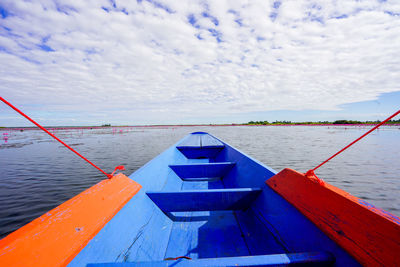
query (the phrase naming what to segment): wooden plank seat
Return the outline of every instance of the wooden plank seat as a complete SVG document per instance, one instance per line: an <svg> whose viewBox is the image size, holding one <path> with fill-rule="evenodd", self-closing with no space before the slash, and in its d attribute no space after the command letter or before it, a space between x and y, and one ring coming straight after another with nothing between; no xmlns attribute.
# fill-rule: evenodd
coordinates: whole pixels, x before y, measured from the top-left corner
<svg viewBox="0 0 400 267"><path fill-rule="evenodd" d="M302 253L296 253L280 254L264 255L250 256L232 257L210 258L196 259L192 260L188 259L168 260L160 261L138 262L108 263L88 264L87 267L131 267L136 266L140 267L153 266L188 266L186 267L195 266L285 266L289 265L304 266L333 266L335 259L333 255L327 252L306 252Z"/></svg>
<svg viewBox="0 0 400 267"><path fill-rule="evenodd" d="M195 211L206 211L229 210L243 210L249 207L250 205L257 197L261 193L262 189L258 188L236 188L234 189L222 189L200 190L190 190L170 192L165 192L161 191L157 192L146 192L150 199L164 212Z"/></svg>
<svg viewBox="0 0 400 267"><path fill-rule="evenodd" d="M235 163L229 162L220 162L216 163L199 163L191 164L171 165L168 166L183 180L190 180L195 181L196 179L200 181L206 178L221 178L225 176L235 165Z"/></svg>
<svg viewBox="0 0 400 267"><path fill-rule="evenodd" d="M226 146L222 142L212 136L201 132L193 133L188 136L177 145L177 149L183 153L186 157L191 159L206 158L213 158Z"/></svg>

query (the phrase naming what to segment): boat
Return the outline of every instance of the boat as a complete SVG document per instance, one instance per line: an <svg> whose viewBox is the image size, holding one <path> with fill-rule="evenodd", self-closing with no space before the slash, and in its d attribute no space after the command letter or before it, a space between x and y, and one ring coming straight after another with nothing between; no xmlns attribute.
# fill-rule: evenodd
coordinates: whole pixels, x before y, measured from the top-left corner
<svg viewBox="0 0 400 267"><path fill-rule="evenodd" d="M325 182L288 168L278 172L252 158L219 139L205 132L195 132L188 135L129 176L120 173L95 185L0 240L0 266L88 266L92 267L153 266L285 266L289 265L320 266L400 266L400 218L351 195Z"/></svg>

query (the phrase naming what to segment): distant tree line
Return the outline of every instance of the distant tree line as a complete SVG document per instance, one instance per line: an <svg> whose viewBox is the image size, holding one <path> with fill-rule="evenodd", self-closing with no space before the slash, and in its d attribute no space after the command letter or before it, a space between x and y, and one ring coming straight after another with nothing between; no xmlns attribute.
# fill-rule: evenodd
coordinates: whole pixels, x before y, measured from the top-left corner
<svg viewBox="0 0 400 267"><path fill-rule="evenodd" d="M284 120L282 121L269 122L267 121L251 121L246 124L249 125L302 125L323 124L377 124L381 122L380 120L372 121L367 121L347 120L336 120L332 122L328 121L308 122L293 122ZM391 120L386 123L390 124L398 124L400 123L400 119L396 120Z"/></svg>

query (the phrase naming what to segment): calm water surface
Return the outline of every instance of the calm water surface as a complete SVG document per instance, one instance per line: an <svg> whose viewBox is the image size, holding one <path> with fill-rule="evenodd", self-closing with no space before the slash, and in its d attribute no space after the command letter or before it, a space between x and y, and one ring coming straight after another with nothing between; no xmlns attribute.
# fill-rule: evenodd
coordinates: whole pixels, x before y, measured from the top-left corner
<svg viewBox="0 0 400 267"><path fill-rule="evenodd" d="M149 128L131 128L122 130L110 128L87 130L57 130L55 134L109 173L115 166L123 164L126 168L125 174L130 174L190 132L204 131L212 134L256 159L278 171L288 167L304 172L318 164L369 129L365 127L323 126L242 126L228 127L171 127ZM102 174L71 152L39 130L20 131L0 131L0 238L15 230L103 179ZM377 206L400 216L400 126L390 126L376 131L324 166L317 171L319 177ZM7 143L3 138L3 133L8 133Z"/></svg>

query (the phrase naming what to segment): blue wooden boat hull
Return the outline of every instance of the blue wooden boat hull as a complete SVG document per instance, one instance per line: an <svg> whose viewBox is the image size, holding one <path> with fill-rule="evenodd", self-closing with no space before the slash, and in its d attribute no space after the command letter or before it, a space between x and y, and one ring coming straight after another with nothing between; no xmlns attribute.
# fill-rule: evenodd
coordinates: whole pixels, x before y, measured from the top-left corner
<svg viewBox="0 0 400 267"><path fill-rule="evenodd" d="M128 177L141 186L140 190L136 187L134 196L97 232L93 232L93 237L83 243L80 249L65 261L70 266L236 266L277 266L282 265L349 266L360 266L359 262L321 229L293 205L267 185L265 182L276 175L275 171L209 134L197 132L189 135L165 151L134 173Z"/></svg>
<svg viewBox="0 0 400 267"><path fill-rule="evenodd" d="M141 185L143 189L128 202L125 206L87 245L70 263L70 266L83 266L88 263L101 263L128 262L133 266L174 265L177 261L164 261L164 259L186 256L193 260L179 259L179 263L201 265L205 261L212 261L208 266L218 266L239 264L261 266L269 264L266 258L270 255L272 263L277 265L280 261L272 261L272 257L284 257L280 264L289 264L292 253L304 253L303 262L312 262L307 253L315 253L321 257L319 264L330 264L334 261L341 266L359 265L356 261L291 205L267 186L264 181L276 174L274 170L254 160L225 143L205 133L193 133L161 154L129 177Z"/></svg>

